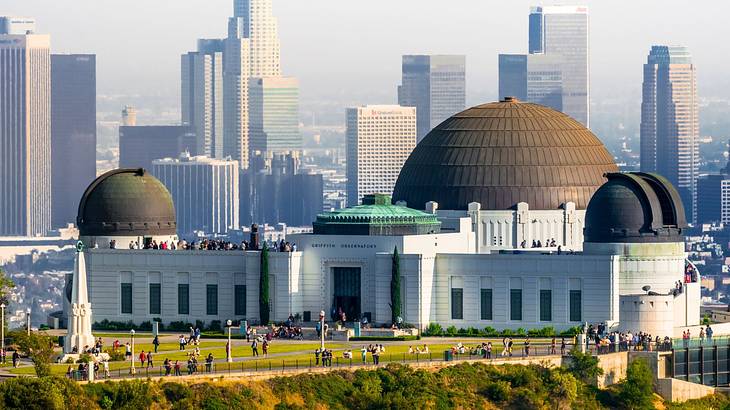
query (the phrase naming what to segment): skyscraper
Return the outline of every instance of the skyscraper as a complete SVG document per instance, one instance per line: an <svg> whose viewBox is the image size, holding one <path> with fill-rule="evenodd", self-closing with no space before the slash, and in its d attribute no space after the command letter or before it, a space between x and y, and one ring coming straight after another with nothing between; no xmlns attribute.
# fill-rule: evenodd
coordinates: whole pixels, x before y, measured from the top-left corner
<svg viewBox="0 0 730 410"><path fill-rule="evenodd" d="M27 236L44 235L51 227L51 79L50 40L49 35L27 34L0 34L0 236Z"/></svg>
<svg viewBox="0 0 730 410"><path fill-rule="evenodd" d="M136 109L132 106L127 105L123 108L122 113L122 126L136 126Z"/></svg>
<svg viewBox="0 0 730 410"><path fill-rule="evenodd" d="M402 60L402 82L398 89L398 105L417 108L417 133L419 141L434 127L447 118L465 108L465 55L403 55Z"/></svg>
<svg viewBox="0 0 730 410"><path fill-rule="evenodd" d="M666 177L677 187L683 200L688 220L696 221L696 188L699 166L699 114L695 67L692 63L691 55L686 47L678 46L652 46L644 68L641 115L640 140L641 170L645 172L657 172Z"/></svg>
<svg viewBox="0 0 730 410"><path fill-rule="evenodd" d="M546 6L546 7L532 7L529 19L529 49L531 54L538 54L559 55L561 64L563 87L562 102L562 111L585 125L589 127L589 26L588 9L584 6Z"/></svg>
<svg viewBox="0 0 730 410"><path fill-rule="evenodd" d="M347 189L347 198L348 206L356 206L364 195L378 193L391 194L401 169L405 161L416 146L417 124L416 116L418 108L393 105L369 105L362 107L348 108L346 113Z"/></svg>
<svg viewBox="0 0 730 410"><path fill-rule="evenodd" d="M564 87L562 75L562 57L554 54L529 54L527 57L527 71L526 75L527 81L527 101L544 105L562 112L564 111Z"/></svg>
<svg viewBox="0 0 730 410"><path fill-rule="evenodd" d="M227 233L230 229L239 229L239 191L239 166L235 160L225 160L213 159L202 156L191 156L187 153L183 153L177 158L166 158L153 161L152 168L152 174L160 180L168 189L173 199L177 218L178 233L182 235L190 234L194 231L202 231L206 233Z"/></svg>
<svg viewBox="0 0 730 410"><path fill-rule="evenodd" d="M587 7L581 6L532 7L529 17L529 34L528 55L499 54L499 98L513 96L519 99L521 94L529 102L539 103L564 112L589 127L589 75L588 14Z"/></svg>
<svg viewBox="0 0 730 410"><path fill-rule="evenodd" d="M277 76L281 75L280 60L280 44L278 34L278 25L277 20L273 15L272 0L234 0L234 18L240 18L242 22L242 31L240 37L249 39L250 43L249 65L250 69L250 76L255 77Z"/></svg>
<svg viewBox="0 0 730 410"><path fill-rule="evenodd" d="M223 63L224 41L218 40L200 39L198 43L198 51L181 55L181 113L183 125L190 125L196 130L197 142L194 153L198 155L205 155L209 157L222 158L224 154L223 121Z"/></svg>
<svg viewBox="0 0 730 410"><path fill-rule="evenodd" d="M164 125L160 126L119 126L119 168L143 168L151 171L153 161L157 159L169 158L176 158L184 151L190 152L195 145L196 137L194 130L188 126L172 126Z"/></svg>
<svg viewBox="0 0 730 410"><path fill-rule="evenodd" d="M500 100L506 97L515 97L520 100L527 101L527 56L523 54L499 54L498 59L499 80L498 92Z"/></svg>
<svg viewBox="0 0 730 410"><path fill-rule="evenodd" d="M52 152L51 156L52 172L51 176L52 188L52 224L54 228L63 227L67 224L76 222L79 201L85 189L96 177L96 72L95 55L81 54L60 55L55 53L51 58L51 130Z"/></svg>
<svg viewBox="0 0 730 410"><path fill-rule="evenodd" d="M262 152L277 153L302 150L302 141L299 129L299 91L297 78L291 77L250 77L249 82L249 119L250 147L251 153Z"/></svg>
<svg viewBox="0 0 730 410"><path fill-rule="evenodd" d="M29 34L35 31L35 19L31 18L14 16L0 16L0 34L17 35L22 35Z"/></svg>
<svg viewBox="0 0 730 410"><path fill-rule="evenodd" d="M282 154L267 153L253 156L250 170L255 172L242 172L240 195L241 225L246 226L253 223L274 225L282 223L292 226L311 226L317 215L323 211L323 178L321 174L302 173L299 168L300 160L297 152Z"/></svg>
<svg viewBox="0 0 730 410"><path fill-rule="evenodd" d="M223 73L224 81L223 97L224 101L224 130L223 155L238 160L241 169L248 169L249 159L248 81L250 70L250 39L242 38L244 22L242 17L234 17L229 19L228 30L228 35L225 40L224 63L224 69Z"/></svg>

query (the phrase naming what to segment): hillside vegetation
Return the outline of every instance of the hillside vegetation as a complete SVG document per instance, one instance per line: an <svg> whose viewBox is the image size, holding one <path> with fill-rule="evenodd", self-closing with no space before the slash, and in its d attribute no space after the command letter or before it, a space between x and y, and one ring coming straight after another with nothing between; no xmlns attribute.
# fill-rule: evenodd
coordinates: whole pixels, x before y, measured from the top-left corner
<svg viewBox="0 0 730 410"><path fill-rule="evenodd" d="M663 405L655 396L647 401L635 396L643 394L636 386L618 386L610 390L597 390L566 369L515 365L494 366L464 363L435 371L421 370L394 364L376 370L340 371L323 374L276 378L264 381L245 382L229 380L211 382L141 381L106 382L82 385L57 377L19 378L0 383L0 409L194 409L225 410L233 408L258 409L553 409L650 408ZM730 401L724 395L680 405L671 405L671 409L730 409ZM631 401L625 398L627 392L631 392Z"/></svg>

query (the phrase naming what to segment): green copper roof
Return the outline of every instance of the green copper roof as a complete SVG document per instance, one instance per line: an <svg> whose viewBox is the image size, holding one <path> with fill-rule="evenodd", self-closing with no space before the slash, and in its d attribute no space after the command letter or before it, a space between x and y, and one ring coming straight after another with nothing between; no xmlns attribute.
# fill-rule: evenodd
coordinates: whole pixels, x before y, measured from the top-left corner
<svg viewBox="0 0 730 410"><path fill-rule="evenodd" d="M391 203L391 197L383 194L374 194L364 196L362 205L320 214L314 224L314 234L393 235L425 234L440 232L440 224L435 215Z"/></svg>

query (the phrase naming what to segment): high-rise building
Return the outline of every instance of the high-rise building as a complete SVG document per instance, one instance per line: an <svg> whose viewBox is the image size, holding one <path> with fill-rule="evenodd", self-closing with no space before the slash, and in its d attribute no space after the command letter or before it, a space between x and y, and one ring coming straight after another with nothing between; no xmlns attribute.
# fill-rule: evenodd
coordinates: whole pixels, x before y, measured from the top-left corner
<svg viewBox="0 0 730 410"><path fill-rule="evenodd" d="M284 154L274 153L267 153L256 155L251 159L252 163L248 171L242 172L240 195L241 223L244 227L253 223L275 225L281 223L291 226L311 226L317 215L323 211L323 178L321 174L304 173L300 171L300 160L297 152Z"/></svg>
<svg viewBox="0 0 730 410"><path fill-rule="evenodd" d="M79 201L88 185L96 178L96 72L95 55L83 54L71 54L67 55L53 54L51 58L51 155L52 173L51 177L52 187L52 224L54 228L64 227L69 223L75 223Z"/></svg>
<svg viewBox="0 0 730 410"><path fill-rule="evenodd" d="M499 80L498 91L500 100L506 97L514 97L523 101L527 101L527 56L523 54L499 54L498 59Z"/></svg>
<svg viewBox="0 0 730 410"><path fill-rule="evenodd" d="M183 235L191 234L195 231L201 231L210 234L217 233L221 234L233 229L239 229L239 166L235 160L225 160L213 159L203 156L191 156L187 153L183 153L177 158L166 158L153 161L152 172L168 189L174 202L177 219L178 234Z"/></svg>
<svg viewBox="0 0 730 410"><path fill-rule="evenodd" d="M198 51L181 55L181 115L183 125L194 127L198 141L194 151L196 155L205 155L209 157L222 158L224 154L223 86L223 66L224 40L212 39L200 39L198 43Z"/></svg>
<svg viewBox="0 0 730 410"><path fill-rule="evenodd" d="M419 141L433 128L452 115L461 111L465 108L465 55L403 55L402 60L402 82L398 89L398 105L417 108L417 135Z"/></svg>
<svg viewBox="0 0 730 410"><path fill-rule="evenodd" d="M562 57L554 54L529 54L527 57L527 71L526 75L527 81L527 101L544 105L562 112L564 111L564 98L562 72Z"/></svg>
<svg viewBox="0 0 730 410"><path fill-rule="evenodd" d="M176 158L184 151L190 152L196 142L196 136L194 131L190 126L168 125L162 126L119 126L119 168L143 168L151 171L153 161L157 159L170 158Z"/></svg>
<svg viewBox="0 0 730 410"><path fill-rule="evenodd" d="M641 160L641 170L645 172L657 172L670 180L678 189L683 201L688 220L696 221L696 186L699 168L699 114L695 67L692 63L691 55L686 47L678 46L652 46L644 68L640 132Z"/></svg>
<svg viewBox="0 0 730 410"><path fill-rule="evenodd" d="M249 129L248 80L250 72L250 40L243 37L244 18L238 17L229 18L228 35L224 42L224 66L223 70L224 86L223 92L224 120L224 130L223 155L237 160L241 169L247 169L249 164Z"/></svg>
<svg viewBox="0 0 730 410"><path fill-rule="evenodd" d="M529 20L529 50L531 54L539 54L558 55L561 66L563 87L562 102L562 111L588 127L590 122L589 103L589 20L587 6L540 6L531 8Z"/></svg>
<svg viewBox="0 0 730 410"><path fill-rule="evenodd" d="M417 108L394 105L370 105L361 107L348 108L346 113L347 189L348 206L356 206L364 195L376 193L391 194L403 164L416 145L417 125Z"/></svg>
<svg viewBox="0 0 730 410"><path fill-rule="evenodd" d="M250 154L267 152L276 153L298 151L302 149L302 141L299 129L299 90L297 78L292 77L250 77L249 82L249 118Z"/></svg>
<svg viewBox="0 0 730 410"><path fill-rule="evenodd" d="M510 96L545 105L567 114L589 127L589 79L588 14L587 7L581 6L532 7L529 17L529 42L527 55L507 54L499 54L499 97L504 98Z"/></svg>
<svg viewBox="0 0 730 410"><path fill-rule="evenodd" d="M122 113L122 126L136 126L136 109L132 106L127 105L123 108Z"/></svg>
<svg viewBox="0 0 730 410"><path fill-rule="evenodd" d="M31 18L14 16L0 16L0 35L4 34L11 35L19 35L32 34L35 30L35 19Z"/></svg>
<svg viewBox="0 0 730 410"><path fill-rule="evenodd" d="M281 75L280 60L280 43L278 35L278 21L273 15L272 0L234 0L234 19L240 19L242 28L240 37L249 39L250 43L249 64L251 77L258 77L277 76Z"/></svg>
<svg viewBox="0 0 730 410"><path fill-rule="evenodd" d="M44 235L51 227L51 79L50 39L49 35L27 34L0 34L0 236L29 236Z"/></svg>
<svg viewBox="0 0 730 410"><path fill-rule="evenodd" d="M722 174L711 174L699 176L697 183L697 197L703 199L697 202L697 224L703 224L717 222L721 222L726 223L730 222L730 176Z"/></svg>

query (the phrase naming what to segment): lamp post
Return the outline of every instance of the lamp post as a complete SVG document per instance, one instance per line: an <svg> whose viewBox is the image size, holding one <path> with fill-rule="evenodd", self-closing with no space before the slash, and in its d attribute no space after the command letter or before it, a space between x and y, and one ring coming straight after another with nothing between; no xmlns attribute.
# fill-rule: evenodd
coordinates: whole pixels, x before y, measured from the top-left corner
<svg viewBox="0 0 730 410"><path fill-rule="evenodd" d="M319 317L320 323L320 338L321 340L320 351L324 351L325 330L325 313L323 309L320 313Z"/></svg>
<svg viewBox="0 0 730 410"><path fill-rule="evenodd" d="M227 320L226 325L227 323L228 333L228 342L226 346L226 352L227 362L229 363L233 362L232 354L231 335L232 322L231 320Z"/></svg>
<svg viewBox="0 0 730 410"><path fill-rule="evenodd" d="M6 306L3 302L0 305L0 315L2 318L0 319L2 323L1 324L0 336L1 342L1 351L0 351L2 363L5 363L6 354L5 353L5 349L4 328L4 310Z"/></svg>
<svg viewBox="0 0 730 410"><path fill-rule="evenodd" d="M135 376L136 372L135 366L134 347L134 342L135 330L131 328L130 332L131 340L131 351L130 370L130 374Z"/></svg>
<svg viewBox="0 0 730 410"><path fill-rule="evenodd" d="M31 309L29 306L26 311L27 325L27 335L30 336L31 328Z"/></svg>

